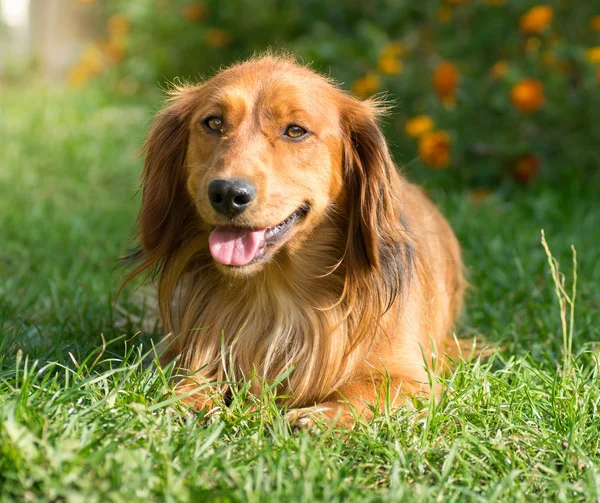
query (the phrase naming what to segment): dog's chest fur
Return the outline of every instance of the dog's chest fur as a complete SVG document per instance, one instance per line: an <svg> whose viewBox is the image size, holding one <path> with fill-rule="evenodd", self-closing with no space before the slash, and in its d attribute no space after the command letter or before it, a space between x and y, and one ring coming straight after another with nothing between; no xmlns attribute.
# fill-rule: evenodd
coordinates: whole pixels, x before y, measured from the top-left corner
<svg viewBox="0 0 600 503"><path fill-rule="evenodd" d="M289 260L283 257L264 271L249 278L229 278L221 274L206 273L204 268L187 274L175 298L174 307L177 333L188 334L173 338L171 352L182 355L180 363L183 367L194 371L200 369L203 376L210 380L224 380L233 376L247 379L253 376L270 381L277 379L293 365L294 370L282 383L277 392L316 401L345 382L355 362L347 354L352 317L347 316L347 303L339 302L344 286L344 268L331 259L340 254L337 233L331 231L329 239L324 239L321 231L319 240L304 247L300 257Z"/></svg>

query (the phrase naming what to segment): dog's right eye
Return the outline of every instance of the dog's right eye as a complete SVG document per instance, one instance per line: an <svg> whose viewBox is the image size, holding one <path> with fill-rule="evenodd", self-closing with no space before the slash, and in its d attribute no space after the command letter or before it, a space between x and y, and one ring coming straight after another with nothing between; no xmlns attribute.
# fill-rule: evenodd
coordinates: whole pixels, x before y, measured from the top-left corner
<svg viewBox="0 0 600 503"><path fill-rule="evenodd" d="M293 140L298 140L304 137L308 132L302 127L295 124L291 124L284 130L284 135Z"/></svg>
<svg viewBox="0 0 600 503"><path fill-rule="evenodd" d="M213 116L204 120L204 125L210 130L219 133L221 133L223 129L224 124L222 118L217 116Z"/></svg>

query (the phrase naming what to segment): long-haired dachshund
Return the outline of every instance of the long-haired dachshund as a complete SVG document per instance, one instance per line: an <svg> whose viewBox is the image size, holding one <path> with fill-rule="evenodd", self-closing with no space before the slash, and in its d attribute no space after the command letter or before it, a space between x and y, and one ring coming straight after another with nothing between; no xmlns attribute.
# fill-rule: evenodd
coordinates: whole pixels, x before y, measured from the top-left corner
<svg viewBox="0 0 600 503"><path fill-rule="evenodd" d="M166 332L164 364L179 356L178 365L188 375L177 384L177 391L187 394L187 402L198 408L210 406L214 389L201 384L227 381L228 371L223 362L231 363L236 376L254 377L253 390L259 390L262 380L273 381L288 371L277 389L282 404L292 409L289 416L307 424L316 412L331 420L351 421L351 410L366 417L383 402L380 395L385 387L392 405L400 404L409 396L431 393L430 373L439 368L444 348L462 304L464 284L459 244L447 222L423 193L400 176L376 121L383 108L375 101L358 101L323 77L285 57L264 56L228 68L202 84L177 87L153 122L145 146L145 163L142 177L143 197L138 223L141 247L136 257L140 262L130 277L151 269L158 272L158 304Z"/></svg>

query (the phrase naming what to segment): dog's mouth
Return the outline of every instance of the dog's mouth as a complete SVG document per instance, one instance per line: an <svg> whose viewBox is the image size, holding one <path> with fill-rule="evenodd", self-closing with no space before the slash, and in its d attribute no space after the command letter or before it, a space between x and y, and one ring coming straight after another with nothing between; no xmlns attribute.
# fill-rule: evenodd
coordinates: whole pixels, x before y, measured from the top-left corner
<svg viewBox="0 0 600 503"><path fill-rule="evenodd" d="M217 263L233 267L244 267L259 261L267 256L268 252L282 243L287 233L295 224L306 216L310 208L306 203L296 210L287 218L275 226L263 228L257 228L230 226L216 226L209 236L209 247L211 255Z"/></svg>

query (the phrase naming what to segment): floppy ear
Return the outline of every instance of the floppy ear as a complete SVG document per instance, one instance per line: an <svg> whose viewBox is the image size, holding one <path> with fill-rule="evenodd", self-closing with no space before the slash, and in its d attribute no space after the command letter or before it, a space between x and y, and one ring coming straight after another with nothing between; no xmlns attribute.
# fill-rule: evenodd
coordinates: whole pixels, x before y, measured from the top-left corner
<svg viewBox="0 0 600 503"><path fill-rule="evenodd" d="M144 146L145 161L141 181L143 193L141 207L138 218L139 237L142 250L142 256L150 267L166 256L177 244L184 234L184 230L192 215L192 204L185 189L184 165L189 135L189 123L198 94L196 88L179 88L172 93L169 103L154 119Z"/></svg>
<svg viewBox="0 0 600 503"><path fill-rule="evenodd" d="M361 102L347 96L348 101L342 115L343 125L345 130L344 147L344 173L347 190L347 208L349 219L347 250L348 258L352 264L361 264L368 269L387 273L386 268L398 266L393 255L399 253L398 260L404 253L401 249L405 238L400 209L399 198L396 194L399 189L400 179L396 167L391 159L385 139L377 124L377 117L381 110L376 103L367 101Z"/></svg>

